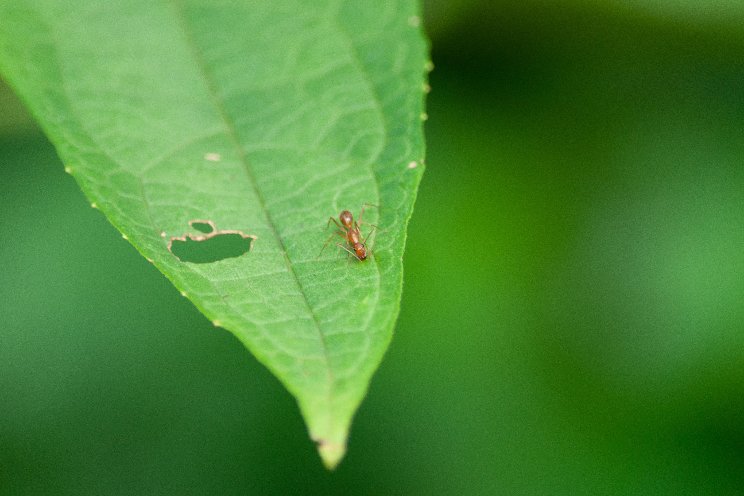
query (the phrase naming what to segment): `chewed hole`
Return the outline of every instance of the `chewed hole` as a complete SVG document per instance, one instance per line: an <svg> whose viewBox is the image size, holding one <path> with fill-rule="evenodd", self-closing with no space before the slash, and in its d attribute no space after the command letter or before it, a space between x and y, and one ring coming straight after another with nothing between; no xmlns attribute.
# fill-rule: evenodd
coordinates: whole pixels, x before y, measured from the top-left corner
<svg viewBox="0 0 744 496"><path fill-rule="evenodd" d="M181 262L200 263L210 263L229 258L240 257L252 249L252 243L256 239L256 235L248 235L238 230L218 230L213 220L190 220L188 226L202 234L187 233L179 237L172 237L167 247Z"/></svg>
<svg viewBox="0 0 744 496"><path fill-rule="evenodd" d="M210 223L206 222L197 221L193 221L192 223L191 221L191 226L198 231L207 234L214 232L214 228Z"/></svg>
<svg viewBox="0 0 744 496"><path fill-rule="evenodd" d="M240 234L236 233L225 233L212 236L205 239L196 239L188 237L184 239L173 239L170 248L171 252L183 262L198 263L210 263L229 258L238 257L246 253L251 249L251 245L254 240L252 237L244 237Z"/></svg>

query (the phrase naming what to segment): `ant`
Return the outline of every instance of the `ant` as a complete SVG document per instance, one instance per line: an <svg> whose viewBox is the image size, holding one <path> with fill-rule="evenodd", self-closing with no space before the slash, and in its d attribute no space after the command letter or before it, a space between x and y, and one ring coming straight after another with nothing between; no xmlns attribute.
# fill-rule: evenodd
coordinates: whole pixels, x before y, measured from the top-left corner
<svg viewBox="0 0 744 496"><path fill-rule="evenodd" d="M321 251L321 254L331 240L334 234L342 237L349 244L350 249L338 242L337 246L343 249L361 261L365 260L368 255L368 251L366 247L367 240L377 226L370 224L373 228L362 241L360 228L365 208L369 206L378 207L375 205L365 203L362 207L358 222L354 220L352 213L347 210L342 211L339 216L338 221L333 217L329 217L326 228L327 229L332 220L339 229L328 238Z"/></svg>

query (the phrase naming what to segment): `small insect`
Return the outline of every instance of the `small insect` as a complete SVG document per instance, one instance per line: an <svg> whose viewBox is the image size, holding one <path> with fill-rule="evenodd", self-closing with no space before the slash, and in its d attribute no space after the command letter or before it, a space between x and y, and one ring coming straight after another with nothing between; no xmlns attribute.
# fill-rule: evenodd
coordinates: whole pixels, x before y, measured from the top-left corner
<svg viewBox="0 0 744 496"><path fill-rule="evenodd" d="M376 205L364 204L361 210L358 222L354 220L353 215L350 211L345 210L340 213L338 220L333 217L329 218L327 223L326 230L332 221L339 229L330 236L324 245L321 254L335 234L341 236L348 245L348 248L341 243L337 243L337 246L343 249L361 261L365 260L368 256L368 252L366 244L371 234L377 226L370 224L373 227L362 242L360 226L364 222L362 220L365 208L369 206L376 207Z"/></svg>

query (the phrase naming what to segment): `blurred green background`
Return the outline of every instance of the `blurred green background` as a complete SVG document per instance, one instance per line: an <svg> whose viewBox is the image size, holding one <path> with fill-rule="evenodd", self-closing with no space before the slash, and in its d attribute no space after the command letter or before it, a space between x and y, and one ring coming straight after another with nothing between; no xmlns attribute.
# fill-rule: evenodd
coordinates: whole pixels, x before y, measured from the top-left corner
<svg viewBox="0 0 744 496"><path fill-rule="evenodd" d="M348 457L334 474L324 471L292 398L229 333L214 328L87 203L47 142L5 86L0 91L0 160L2 175L0 256L4 262L0 291L0 495L57 494L367 494L371 495L540 494L744 494L744 6L735 1L441 1L425 4L434 60L427 124L428 166L410 228L402 311L393 343L354 422Z"/></svg>

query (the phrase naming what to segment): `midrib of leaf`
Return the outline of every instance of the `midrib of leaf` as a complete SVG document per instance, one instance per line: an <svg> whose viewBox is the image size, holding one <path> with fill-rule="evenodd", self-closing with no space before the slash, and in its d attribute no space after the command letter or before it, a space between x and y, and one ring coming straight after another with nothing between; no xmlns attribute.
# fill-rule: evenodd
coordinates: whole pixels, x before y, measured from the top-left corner
<svg viewBox="0 0 744 496"><path fill-rule="evenodd" d="M319 338L324 359L329 383L326 395L329 407L328 417L328 429L330 432L334 419L333 409L334 385L334 377L325 337L317 317L309 302L305 291L289 257L288 251L283 239L279 234L270 212L267 208L263 194L258 186L255 176L243 147L238 136L236 127L227 113L224 103L221 99L216 88L217 87L193 38L183 11L183 7L178 0L166 0L166 4L170 6L184 35L184 39L197 69L204 82L205 86L214 106L224 125L226 133L235 149L260 204L261 209L274 236L282 248L286 265L302 295L302 299L312 319Z"/></svg>

